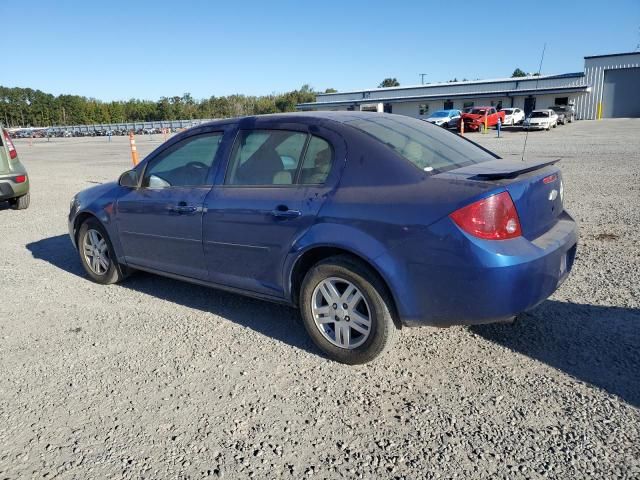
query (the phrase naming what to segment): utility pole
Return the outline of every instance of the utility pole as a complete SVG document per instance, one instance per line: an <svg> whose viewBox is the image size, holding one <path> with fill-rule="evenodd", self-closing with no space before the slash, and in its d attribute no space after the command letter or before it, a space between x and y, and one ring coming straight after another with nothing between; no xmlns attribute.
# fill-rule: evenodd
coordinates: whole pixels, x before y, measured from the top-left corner
<svg viewBox="0 0 640 480"><path fill-rule="evenodd" d="M421 84L425 85L424 84L424 77L429 74L425 73L421 73L419 74L421 77Z"/></svg>

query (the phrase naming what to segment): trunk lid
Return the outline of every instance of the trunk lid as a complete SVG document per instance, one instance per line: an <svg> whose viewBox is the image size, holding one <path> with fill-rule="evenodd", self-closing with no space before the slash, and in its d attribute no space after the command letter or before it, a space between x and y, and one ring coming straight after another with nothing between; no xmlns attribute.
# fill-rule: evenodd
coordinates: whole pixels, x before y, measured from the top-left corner
<svg viewBox="0 0 640 480"><path fill-rule="evenodd" d="M487 193L498 193L504 190L508 191L516 207L520 222L523 236L530 240L534 239L550 229L557 221L563 210L563 191L561 173L559 168L555 164L559 160L538 160L523 162L498 159L460 168L438 175L451 178L463 178L468 181L473 181L495 187ZM476 199L470 198L465 203L470 203Z"/></svg>

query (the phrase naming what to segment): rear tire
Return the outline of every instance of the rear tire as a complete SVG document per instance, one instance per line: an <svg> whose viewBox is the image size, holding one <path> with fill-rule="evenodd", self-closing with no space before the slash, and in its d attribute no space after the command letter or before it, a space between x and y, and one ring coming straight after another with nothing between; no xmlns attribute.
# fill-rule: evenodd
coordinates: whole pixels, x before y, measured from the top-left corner
<svg viewBox="0 0 640 480"><path fill-rule="evenodd" d="M81 226L79 230L77 244L81 262L90 279L99 284L113 284L123 280L126 276L126 269L119 264L112 245L106 231L99 221L94 218L88 218Z"/></svg>
<svg viewBox="0 0 640 480"><path fill-rule="evenodd" d="M9 202L12 209L19 210L23 210L28 208L30 204L30 193L28 193L24 195L10 200Z"/></svg>
<svg viewBox="0 0 640 480"><path fill-rule="evenodd" d="M328 258L318 263L308 271L301 285L299 303L303 322L309 335L316 345L331 359L346 364L362 364L370 361L379 356L392 345L397 335L397 329L392 317L392 302L385 286L373 270L359 261L348 256L341 255Z"/></svg>

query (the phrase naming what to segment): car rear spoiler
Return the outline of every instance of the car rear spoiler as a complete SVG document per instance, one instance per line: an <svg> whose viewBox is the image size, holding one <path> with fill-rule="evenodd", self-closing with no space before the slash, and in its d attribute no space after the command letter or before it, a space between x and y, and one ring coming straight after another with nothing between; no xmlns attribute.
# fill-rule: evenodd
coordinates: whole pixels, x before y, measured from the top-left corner
<svg viewBox="0 0 640 480"><path fill-rule="evenodd" d="M505 168L487 172L481 172L476 175L477 178L491 180L515 178L520 175L540 169L544 168L544 167L558 163L561 159L560 158L549 161L544 161L532 163L518 162L521 168L513 168L514 163L510 162L504 166Z"/></svg>
<svg viewBox="0 0 640 480"><path fill-rule="evenodd" d="M547 167L560 161L562 159L546 160L537 160L525 162L501 159L495 159L459 168L450 172L455 174L464 175L471 180L487 180L510 179L518 177L520 175Z"/></svg>

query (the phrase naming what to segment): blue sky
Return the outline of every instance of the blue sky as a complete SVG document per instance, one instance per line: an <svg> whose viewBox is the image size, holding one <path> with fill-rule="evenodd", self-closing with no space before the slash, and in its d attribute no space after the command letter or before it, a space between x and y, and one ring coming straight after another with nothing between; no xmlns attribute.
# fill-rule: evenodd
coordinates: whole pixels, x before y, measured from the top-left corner
<svg viewBox="0 0 640 480"><path fill-rule="evenodd" d="M227 2L180 0L128 1L0 0L4 51L0 85L30 87L55 94L74 93L106 100L136 98L152 99L189 92L196 98L241 93L258 95L291 90L308 83L320 91L332 86L340 91L374 87L385 77L396 77L402 85L419 84L419 73L428 73L425 82L509 76L516 66L530 73L537 70L543 43L548 42L542 73L563 73L583 70L584 55L633 51L640 42L640 0L537 1L483 2L373 1L244 1Z"/></svg>

